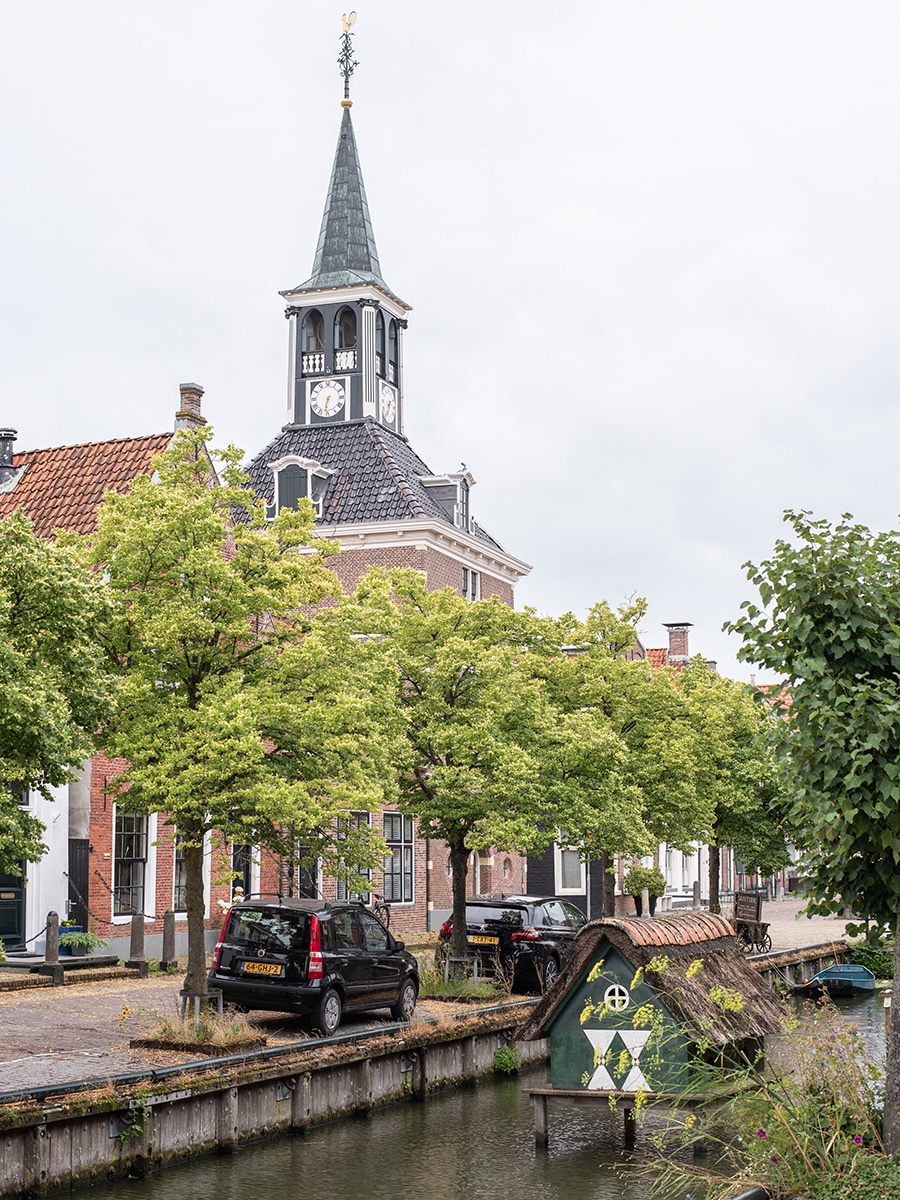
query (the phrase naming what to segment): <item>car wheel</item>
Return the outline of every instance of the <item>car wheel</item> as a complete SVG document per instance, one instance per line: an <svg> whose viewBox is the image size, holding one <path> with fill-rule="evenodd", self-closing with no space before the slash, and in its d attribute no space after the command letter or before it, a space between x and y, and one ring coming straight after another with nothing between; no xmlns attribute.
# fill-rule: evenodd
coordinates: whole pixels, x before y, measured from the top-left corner
<svg viewBox="0 0 900 1200"><path fill-rule="evenodd" d="M391 1016L397 1021L410 1021L416 1005L417 995L416 983L411 979L407 979L401 986L400 992L397 1000L390 1010Z"/></svg>
<svg viewBox="0 0 900 1200"><path fill-rule="evenodd" d="M313 1030L327 1036L334 1034L340 1025L342 1014L342 1002L339 994L334 988L329 988L322 997L313 1018L312 1025Z"/></svg>
<svg viewBox="0 0 900 1200"><path fill-rule="evenodd" d="M544 963L543 972L543 992L548 992L560 975L560 966L556 959L552 957L548 957Z"/></svg>

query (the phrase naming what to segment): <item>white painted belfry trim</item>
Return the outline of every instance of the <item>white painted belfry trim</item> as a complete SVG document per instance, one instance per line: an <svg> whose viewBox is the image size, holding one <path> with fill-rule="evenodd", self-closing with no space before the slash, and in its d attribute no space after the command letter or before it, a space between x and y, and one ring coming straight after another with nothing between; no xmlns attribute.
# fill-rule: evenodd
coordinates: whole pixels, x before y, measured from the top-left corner
<svg viewBox="0 0 900 1200"><path fill-rule="evenodd" d="M318 288L303 290L283 291L279 293L289 304L293 303L300 307L312 307L324 304L347 302L365 299L378 301L387 313L401 320L412 308L399 298L374 284L368 283L329 288Z"/></svg>
<svg viewBox="0 0 900 1200"><path fill-rule="evenodd" d="M463 565L475 568L513 585L531 571L531 565L491 546L474 536L452 525L434 520L345 524L333 527L324 525L317 529L319 535L338 542L344 549L355 549L404 545L411 541L418 547L431 548L459 561Z"/></svg>
<svg viewBox="0 0 900 1200"><path fill-rule="evenodd" d="M296 386L297 364L296 354L297 350L298 322L297 314L292 314L289 319L289 337L287 399L287 423L291 425L296 419L295 409L296 405Z"/></svg>

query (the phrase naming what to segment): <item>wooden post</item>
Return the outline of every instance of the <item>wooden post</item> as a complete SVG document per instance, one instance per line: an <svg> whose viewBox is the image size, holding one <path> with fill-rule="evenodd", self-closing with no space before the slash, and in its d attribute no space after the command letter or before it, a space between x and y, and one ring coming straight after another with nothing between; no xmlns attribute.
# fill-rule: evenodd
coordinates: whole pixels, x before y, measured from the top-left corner
<svg viewBox="0 0 900 1200"><path fill-rule="evenodd" d="M225 1153L234 1153L238 1147L238 1088L225 1089L220 1093L217 1114L217 1139L220 1152Z"/></svg>
<svg viewBox="0 0 900 1200"><path fill-rule="evenodd" d="M160 968L165 972L173 968L177 970L178 964L175 955L175 912L170 909L164 913L163 924L163 942Z"/></svg>
<svg viewBox="0 0 900 1200"><path fill-rule="evenodd" d="M37 974L50 976L54 987L64 984L63 968L59 962L59 917L55 911L50 911L47 916L45 951L45 962L37 968Z"/></svg>
<svg viewBox="0 0 900 1200"><path fill-rule="evenodd" d="M634 1106L629 1105L624 1108L624 1141L625 1147L629 1149L633 1148L635 1142L636 1122L636 1110Z"/></svg>
<svg viewBox="0 0 900 1200"><path fill-rule="evenodd" d="M423 1101L427 1099L428 1091L427 1058L427 1052L425 1047L421 1046L414 1053L414 1060L412 1074L412 1095L414 1099Z"/></svg>
<svg viewBox="0 0 900 1200"><path fill-rule="evenodd" d="M533 1094L534 1116L534 1135L536 1144L546 1146L548 1142L547 1098L545 1095Z"/></svg>
<svg viewBox="0 0 900 1200"><path fill-rule="evenodd" d="M302 1134L307 1131L310 1121L311 1105L310 1101L311 1089L311 1077L308 1073L299 1075L292 1095L291 1110L291 1131L295 1134Z"/></svg>
<svg viewBox="0 0 900 1200"><path fill-rule="evenodd" d="M129 959L126 963L126 967L138 970L141 978L146 978L149 974L149 966L145 957L144 940L144 913L134 913L132 917Z"/></svg>

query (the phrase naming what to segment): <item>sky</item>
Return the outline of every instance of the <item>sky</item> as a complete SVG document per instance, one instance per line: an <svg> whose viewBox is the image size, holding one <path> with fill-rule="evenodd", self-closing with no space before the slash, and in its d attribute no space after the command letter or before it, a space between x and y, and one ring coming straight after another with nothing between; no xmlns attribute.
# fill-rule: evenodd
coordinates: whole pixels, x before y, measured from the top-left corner
<svg viewBox="0 0 900 1200"><path fill-rule="evenodd" d="M832 520L845 511L874 528L896 528L900 503L896 448L900 431L900 154L900 5L887 0L575 0L560 2L357 0L352 112L384 280L413 307L405 342L406 435L433 471L472 470L472 515L532 571L517 589L517 603L553 614L645 595L644 645L665 645L663 622L692 621L691 648L742 680L754 669L735 660L738 643L721 629L754 594L741 564L766 558L783 532L782 511L800 507ZM323 0L153 0L43 0L39 5L0 0L0 421L18 430L17 450L169 430L182 382L199 382L217 441L256 454L282 426L287 378L287 329L280 292L309 277L340 120L342 84L336 63L344 4Z"/></svg>

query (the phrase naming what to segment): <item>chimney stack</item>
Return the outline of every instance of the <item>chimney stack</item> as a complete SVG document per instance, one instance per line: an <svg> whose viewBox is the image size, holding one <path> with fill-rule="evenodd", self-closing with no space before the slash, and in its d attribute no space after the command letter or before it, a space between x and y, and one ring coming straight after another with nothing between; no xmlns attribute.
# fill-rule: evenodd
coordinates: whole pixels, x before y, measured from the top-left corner
<svg viewBox="0 0 900 1200"><path fill-rule="evenodd" d="M175 429L199 429L207 423L201 412L201 403L204 389L195 383L182 383L180 387L180 407L175 416Z"/></svg>
<svg viewBox="0 0 900 1200"><path fill-rule="evenodd" d="M689 662L689 630L693 624L689 622L678 622L674 623L663 623L669 634L669 644L666 656L666 663L679 663L684 664Z"/></svg>
<svg viewBox="0 0 900 1200"><path fill-rule="evenodd" d="M0 486L15 477L17 473L13 461L13 444L17 437L17 431L8 427L0 429Z"/></svg>

